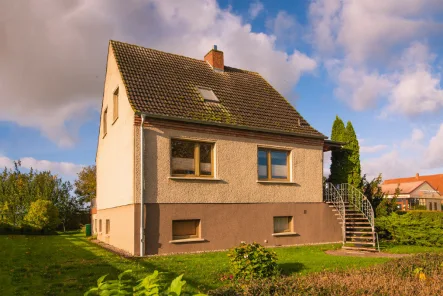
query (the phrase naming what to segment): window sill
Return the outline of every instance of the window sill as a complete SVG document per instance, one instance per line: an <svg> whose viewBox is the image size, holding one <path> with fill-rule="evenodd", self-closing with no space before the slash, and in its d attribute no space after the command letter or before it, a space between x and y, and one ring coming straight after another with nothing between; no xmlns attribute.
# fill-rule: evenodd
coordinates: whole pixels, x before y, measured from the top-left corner
<svg viewBox="0 0 443 296"><path fill-rule="evenodd" d="M255 182L259 183L268 184L285 184L294 185L298 184L296 182L286 181L271 180L267 181L269 180L258 180Z"/></svg>
<svg viewBox="0 0 443 296"><path fill-rule="evenodd" d="M194 180L211 181L222 181L221 179L208 177L186 177L170 176L169 179L174 180Z"/></svg>
<svg viewBox="0 0 443 296"><path fill-rule="evenodd" d="M275 237L286 236L294 236L299 234L295 232L284 232L282 233L274 233L271 235Z"/></svg>
<svg viewBox="0 0 443 296"><path fill-rule="evenodd" d="M169 241L169 243L174 244L189 243L200 242L204 242L207 240L200 238L190 238L188 239L181 239L173 240Z"/></svg>

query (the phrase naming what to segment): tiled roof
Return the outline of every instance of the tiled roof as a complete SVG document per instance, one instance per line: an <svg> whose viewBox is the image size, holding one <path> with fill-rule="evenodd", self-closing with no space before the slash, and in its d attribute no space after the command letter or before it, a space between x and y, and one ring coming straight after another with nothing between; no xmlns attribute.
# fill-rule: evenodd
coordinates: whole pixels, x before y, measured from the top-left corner
<svg viewBox="0 0 443 296"><path fill-rule="evenodd" d="M400 190L400 194L408 194L412 192L425 182L426 181L415 181L417 182L398 183L386 184L382 184L382 192L386 194L395 194L396 189L399 188Z"/></svg>
<svg viewBox="0 0 443 296"><path fill-rule="evenodd" d="M442 195L443 197L443 174L436 174L434 175L430 175L420 176L420 175L412 177L405 178L389 179L384 181L383 184L395 184L407 182L422 181L427 181L434 189L439 191L440 195Z"/></svg>
<svg viewBox="0 0 443 296"><path fill-rule="evenodd" d="M286 99L281 95L264 79L257 73L225 66L224 72L215 72L207 62L169 53L116 41L110 41L120 71L125 85L130 103L135 111L144 114L162 116L173 119L182 119L205 123L217 123L231 126L245 127L317 137L324 137L321 133L311 127ZM211 88L219 100L219 103L204 101L197 87Z"/></svg>

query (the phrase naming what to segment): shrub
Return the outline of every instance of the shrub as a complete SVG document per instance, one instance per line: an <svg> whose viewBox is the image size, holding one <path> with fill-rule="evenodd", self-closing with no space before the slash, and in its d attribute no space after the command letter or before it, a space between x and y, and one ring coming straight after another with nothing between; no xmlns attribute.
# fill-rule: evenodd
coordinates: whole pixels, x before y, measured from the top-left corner
<svg viewBox="0 0 443 296"><path fill-rule="evenodd" d="M419 211L410 211L403 215L392 214L391 216L376 218L376 229L382 238L387 239L391 239L398 244L409 245L432 246L443 246L443 212Z"/></svg>
<svg viewBox="0 0 443 296"><path fill-rule="evenodd" d="M257 243L247 244L243 243L238 247L234 248L229 251L228 256L230 259L230 268L235 280L236 279L243 279L248 280L258 278L264 278L278 275L279 272L277 264L277 257L276 253L263 247Z"/></svg>
<svg viewBox="0 0 443 296"><path fill-rule="evenodd" d="M123 279L128 274L132 273L132 270L126 270L118 276L118 280L106 280L107 275L100 277L97 281L97 287L92 288L85 293L84 296L93 295L150 295L154 296L159 295L165 295L178 296L182 295L182 289L186 282L187 281L182 280L183 275L176 277L169 286L161 285L159 281L159 272L155 270L152 274L148 274L145 278L140 280L135 283L131 278ZM206 296L203 294L197 294L194 296Z"/></svg>
<svg viewBox="0 0 443 296"><path fill-rule="evenodd" d="M443 254L422 254L389 261L384 264L362 269L343 271L330 271L301 276L278 277L271 279L252 280L247 283L239 283L232 287L223 287L209 292L208 294L214 296L228 295L232 296L237 295L340 295L435 295L442 295L443 283L440 279L443 271Z"/></svg>
<svg viewBox="0 0 443 296"><path fill-rule="evenodd" d="M34 228L41 230L53 230L58 226L59 222L58 216L58 212L57 208L53 205L51 201L47 200L38 200L31 203L29 211L26 215L24 219L27 225Z"/></svg>
<svg viewBox="0 0 443 296"><path fill-rule="evenodd" d="M376 217L383 217L388 216L397 211L398 209L396 201L396 198L383 198L383 199L380 203L376 208Z"/></svg>

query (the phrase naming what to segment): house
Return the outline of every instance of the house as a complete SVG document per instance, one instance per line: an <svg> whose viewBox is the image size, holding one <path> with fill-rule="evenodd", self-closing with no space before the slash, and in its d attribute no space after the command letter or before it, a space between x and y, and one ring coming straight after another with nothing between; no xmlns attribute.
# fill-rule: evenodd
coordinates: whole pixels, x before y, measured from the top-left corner
<svg viewBox="0 0 443 296"><path fill-rule="evenodd" d="M443 196L443 174L426 175L422 176L417 173L416 174L416 175L412 177L400 178L392 179L388 179L383 182L383 184L396 184L408 182L423 181L425 181L429 183L436 190L438 190L440 195Z"/></svg>
<svg viewBox="0 0 443 296"><path fill-rule="evenodd" d="M396 195L398 207L402 210L424 209L436 211L441 211L441 203L443 199L439 192L432 186L426 181L420 181L406 182L398 183L382 184L382 191L387 198L392 198Z"/></svg>
<svg viewBox="0 0 443 296"><path fill-rule="evenodd" d="M200 60L110 40L109 46L96 161L97 171L97 196L92 214L93 230L99 240L136 255L144 255L217 250L230 248L244 241L255 241L267 246L336 242L342 241L342 228L333 210L322 201L323 151L337 146L309 124L282 95L257 73L225 66L223 52L214 47Z"/></svg>

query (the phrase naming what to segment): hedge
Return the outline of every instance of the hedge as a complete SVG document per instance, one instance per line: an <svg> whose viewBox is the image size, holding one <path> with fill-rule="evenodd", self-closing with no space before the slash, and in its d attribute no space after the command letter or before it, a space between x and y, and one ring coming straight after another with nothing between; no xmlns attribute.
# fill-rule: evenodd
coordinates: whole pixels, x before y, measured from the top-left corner
<svg viewBox="0 0 443 296"><path fill-rule="evenodd" d="M443 212L423 211L410 211L404 214L398 214L394 213L389 216L377 218L375 222L376 230L379 234L381 238L391 240L395 243L405 245L435 246L442 247L443 245Z"/></svg>

